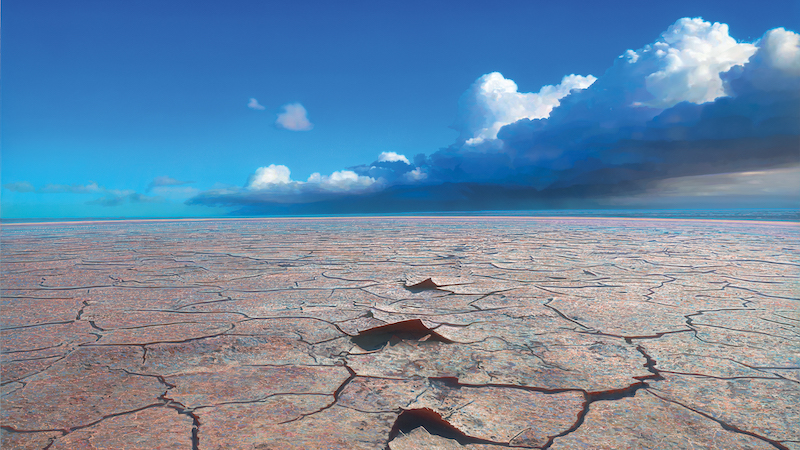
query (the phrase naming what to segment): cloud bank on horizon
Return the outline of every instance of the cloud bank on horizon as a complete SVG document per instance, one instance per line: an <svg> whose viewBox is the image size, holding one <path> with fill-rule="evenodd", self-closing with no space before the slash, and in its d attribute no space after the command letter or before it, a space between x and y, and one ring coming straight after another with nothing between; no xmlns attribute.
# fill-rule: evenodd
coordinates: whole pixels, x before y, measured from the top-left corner
<svg viewBox="0 0 800 450"><path fill-rule="evenodd" d="M376 148L376 160L329 173L314 173L304 180L292 179L290 167L269 160L248 175L242 173L243 186L219 186L202 192L185 182L164 176L155 178L141 194L131 190L111 190L93 183L82 185L49 184L38 188L25 181L3 185L8 191L47 194L80 194L101 196L86 203L106 206L179 200L191 205L238 208L238 214L383 212L395 211L572 208L621 205L640 206L725 205L716 201L752 198L755 206L765 199L784 205L800 205L800 187L790 180L800 179L800 34L783 28L770 29L755 42L740 42L730 36L727 24L682 17L648 45L622 53L603 74L567 74L556 84L543 86L536 92L520 92L516 83L496 71L479 76L458 100L458 109L452 128L459 133L454 143L430 154L405 155ZM278 112L275 127L291 131L310 131L314 127L303 104L286 102ZM258 112L267 109L252 97L246 106Z"/></svg>
<svg viewBox="0 0 800 450"><path fill-rule="evenodd" d="M515 82L495 72L480 76L461 97L454 127L460 134L455 143L428 156L421 154L412 159L395 153L381 153L376 161L323 176L314 173L306 182L290 180L288 167L275 164L257 169L244 188L204 191L186 203L219 206L243 206L242 212L372 210L377 211L428 209L505 209L581 205L581 201L611 199L657 197L661 187L667 196L677 193L674 180L718 174L785 169L800 164L800 34L779 27L768 31L756 43L739 42L730 36L727 24L707 22L699 18L682 18L669 27L656 41L637 50L626 50L602 76L570 74L557 85L543 86L538 93L519 93ZM774 194L798 197L793 185ZM748 179L745 175L711 178L732 181ZM725 192L725 186L717 186L715 193ZM742 194L737 186L730 194Z"/></svg>

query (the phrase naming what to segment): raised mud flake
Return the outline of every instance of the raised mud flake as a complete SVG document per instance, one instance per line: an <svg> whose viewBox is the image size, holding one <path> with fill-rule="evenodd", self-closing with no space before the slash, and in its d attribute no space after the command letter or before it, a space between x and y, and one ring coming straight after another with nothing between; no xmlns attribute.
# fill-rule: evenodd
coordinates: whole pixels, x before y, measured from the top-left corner
<svg viewBox="0 0 800 450"><path fill-rule="evenodd" d="M748 378L728 380L722 380L703 377L665 374L663 380L651 382L650 392L666 400L675 402L733 427L776 441L785 441L800 440L800 431L797 426L800 421L800 410L797 406L800 402L800 391L797 387L797 383L789 380Z"/></svg>
<svg viewBox="0 0 800 450"><path fill-rule="evenodd" d="M439 378L444 377L453 377L466 384L501 384L534 387L549 389L579 389L591 392L625 389L653 375L645 367L646 358L633 347L622 344L616 339L577 333L566 335L561 334L549 336L540 349L487 345L493 343L488 341L482 344L449 344L432 341L402 341L379 351L365 354L351 354L348 358L348 365L360 375L393 378L406 378L416 376Z"/></svg>
<svg viewBox="0 0 800 450"><path fill-rule="evenodd" d="M461 276L458 270L447 269L446 273L438 274L405 274L405 287L411 290L418 289L418 290L431 289L436 289L440 287L462 284L471 284L476 280Z"/></svg>
<svg viewBox="0 0 800 450"><path fill-rule="evenodd" d="M432 329L437 328L443 323L447 323L454 326L460 326L481 321L486 320L490 317L494 317L497 313L480 311L469 308L465 311L459 310L438 309L435 305L442 299L437 297L429 306L421 308L410 306L404 301L388 305L384 304L373 307L369 312L374 318L379 320L386 324L405 321L417 320L421 320L425 326ZM450 298L451 296L443 298Z"/></svg>
<svg viewBox="0 0 800 450"><path fill-rule="evenodd" d="M493 279L484 277L480 278L474 277L440 277L412 276L407 278L405 288L412 293L417 293L434 290L444 291L461 295L484 295L504 290L512 289L519 286L518 282Z"/></svg>
<svg viewBox="0 0 800 450"><path fill-rule="evenodd" d="M396 413L366 413L333 405L334 396L304 395L271 397L263 402L237 405L227 405L200 410L198 414L201 424L199 436L202 449L223 450L234 448L253 448L266 450L319 448L348 450L353 449L373 450L384 447Z"/></svg>
<svg viewBox="0 0 800 450"><path fill-rule="evenodd" d="M50 449L87 449L91 450L146 449L168 449L183 450L192 448L192 433L193 419L187 415L180 414L174 409L166 407L153 407L139 411L109 418L89 427L74 431L55 440Z"/></svg>
<svg viewBox="0 0 800 450"><path fill-rule="evenodd" d="M428 450L432 449L441 450L459 450L463 449L474 450L499 450L509 448L505 445L483 444L466 444L462 445L457 438L450 438L435 434L430 434L425 427L421 426L415 428L409 432L401 432L389 442L388 446L390 450Z"/></svg>
<svg viewBox="0 0 800 450"><path fill-rule="evenodd" d="M439 345L433 355L418 351L402 372L425 385L406 385L390 396L388 388L363 395L359 408L345 402L347 393L366 377L356 377L329 393L314 407L282 424L263 446L275 448L327 446L316 440L325 423L337 423L335 446L346 448L384 448L388 435L382 425L370 428L374 418L385 415L390 426L401 407L386 398L416 398L429 382L418 374L462 372L473 379L499 384L498 378L518 383L582 386L594 389L631 386L650 375L636 346L653 353L662 371L690 371L701 375L787 377L796 371L788 358L795 354L791 337L794 301L765 296L791 294L798 270L796 265L737 261L748 258L790 263L797 233L777 233L781 227L749 227L753 234L709 232L710 227L669 223L670 232L629 222L617 227L558 222L482 220L466 225L454 221L394 220L342 225L323 221L298 225L271 221L216 222L160 224L157 234L149 224L92 225L91 234L71 225L69 238L53 226L41 226L24 233L7 233L3 263L16 258L29 274L14 273L13 286L34 288L3 293L42 301L40 311L59 298L89 298L81 323L93 312L140 309L203 312L201 323L213 319L211 312L226 311L246 320L242 313L267 320L241 322L218 338L191 334L175 345L131 339L122 346L92 347L94 340L132 318L131 326L165 325L146 316L109 316L109 323L94 322L106 332L88 328L90 342L63 340L37 350L6 354L20 360L3 366L4 376L12 366L46 360L46 366L69 352L81 352L81 359L115 373L143 373L155 382L162 374L175 376L176 387L161 386L168 396L176 390L189 399L191 382L184 388L176 379L197 380L217 372L223 376L245 373L247 364L330 364L361 360L348 336L387 323L418 319L445 338L470 344L404 340L375 353L391 352L406 346ZM734 317L738 312L692 316L696 332L678 333L625 345L623 339L590 335L598 329L612 334L613 323L594 325L589 314L565 312L568 319L533 308L554 295L534 284L572 297L630 301L641 297L685 312L729 308L764 309L758 319L771 320L782 330L739 326L721 316ZM410 270L432 277L474 277L473 284L452 285L457 294L440 289L410 293L400 280ZM37 272L43 277L77 286L99 274L112 275L110 288L59 290L41 289ZM270 323L298 316L314 317L339 326L294 323L272 334ZM693 339L695 354L684 357L667 347L678 336ZM234 392L233 380L220 380L228 397L250 402L250 392ZM127 353L125 358L90 358L89 348ZM520 288L484 296L485 288L495 289L504 282ZM24 383L8 383L5 392L16 396ZM54 254L74 258L65 262L47 262ZM368 311L374 311L374 320L354 321ZM661 353L647 346L664 340ZM776 273L785 285L773 290ZM144 409L167 409L161 401ZM664 274L676 279L659 287ZM57 279L60 270L76 280ZM738 360L755 368L738 369ZM185 285L185 292L164 287ZM357 417L368 425L340 418ZM110 417L96 423L93 428L117 418ZM34 327L44 336L50 327ZM612 398L633 393L629 388ZM390 234L392 247L382 244ZM197 410L209 414L216 406ZM603 381L592 387L590 377ZM620 323L620 330L637 326ZM383 284L359 288L373 281ZM469 442L463 446L492 445ZM790 438L781 445L796 445ZM266 233L280 239L263 239ZM360 440L349 435L362 432Z"/></svg>
<svg viewBox="0 0 800 450"><path fill-rule="evenodd" d="M165 378L166 382L176 386L167 393L169 398L182 404L189 408L197 408L228 403L240 403L260 401L277 394L317 394L324 395L331 394L350 377L350 373L342 366L302 366L283 365L279 366L235 366L215 368L205 372L194 372Z"/></svg>
<svg viewBox="0 0 800 450"><path fill-rule="evenodd" d="M355 336L365 330L385 325L388 323L375 317L372 311L368 311L360 316L349 320L341 321L336 323L338 329L350 336Z"/></svg>
<svg viewBox="0 0 800 450"><path fill-rule="evenodd" d="M771 444L751 436L726 430L719 424L681 406L660 399L645 390L638 390L634 396L611 401L598 401L591 403L580 427L562 437L557 437L550 448L554 450L579 449L591 448L596 449L613 450L625 448L655 449L717 448L734 449L775 449Z"/></svg>
<svg viewBox="0 0 800 450"><path fill-rule="evenodd" d="M415 275L407 276L405 283L405 288L412 292L418 292L426 290L436 290L442 287L460 284L472 284L472 280L455 277L430 277Z"/></svg>
<svg viewBox="0 0 800 450"><path fill-rule="evenodd" d="M391 323L361 331L358 335L352 337L351 340L363 350L371 351L379 349L387 345L393 345L405 340L418 341L434 341L448 343L452 342L424 324L422 320L417 319L409 320Z"/></svg>
<svg viewBox="0 0 800 450"><path fill-rule="evenodd" d="M391 439L418 426L426 427L428 431L446 437L455 437L460 443L490 443L526 447L539 447L545 445L549 439L570 429L577 421L585 403L585 396L581 391L543 392L511 386L466 386L453 379L427 379L423 378L397 379L373 378L356 376L340 393L337 405L365 412L378 412L403 411L394 425Z"/></svg>
<svg viewBox="0 0 800 450"><path fill-rule="evenodd" d="M491 443L501 443L523 447L542 447L553 437L569 429L577 420L585 402L584 393L575 391L546 393L502 386L463 386L452 380L432 381L431 388L415 399L406 409L429 409L437 412L447 422L466 436Z"/></svg>

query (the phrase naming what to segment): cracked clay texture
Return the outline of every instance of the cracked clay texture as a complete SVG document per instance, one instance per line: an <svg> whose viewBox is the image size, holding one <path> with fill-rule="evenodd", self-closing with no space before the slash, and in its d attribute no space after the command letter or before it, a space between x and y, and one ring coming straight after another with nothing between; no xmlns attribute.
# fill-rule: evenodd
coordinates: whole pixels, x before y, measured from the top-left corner
<svg viewBox="0 0 800 450"><path fill-rule="evenodd" d="M800 449L800 245L798 224L723 221L537 218L386 218L268 219L113 222L7 225L2 227L2 398L0 418L2 449L463 449L538 448L561 449Z"/></svg>

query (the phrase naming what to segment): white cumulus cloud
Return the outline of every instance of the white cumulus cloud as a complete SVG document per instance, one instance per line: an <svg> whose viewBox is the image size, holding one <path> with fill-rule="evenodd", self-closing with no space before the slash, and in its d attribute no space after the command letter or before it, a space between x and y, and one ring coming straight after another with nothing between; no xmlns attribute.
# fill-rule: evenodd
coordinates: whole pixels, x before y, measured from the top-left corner
<svg viewBox="0 0 800 450"><path fill-rule="evenodd" d="M401 161L406 164L410 165L410 163L406 156L399 154L395 152L383 152L379 155L378 162L396 162Z"/></svg>
<svg viewBox="0 0 800 450"><path fill-rule="evenodd" d="M359 192L378 185L379 181L372 177L361 175L349 170L336 171L329 175L322 175L318 173L314 173L305 181L292 180L290 176L290 170L287 166L272 164L266 167L260 167L250 177L246 186L247 190L260 192L282 196L296 196L306 194Z"/></svg>
<svg viewBox="0 0 800 450"><path fill-rule="evenodd" d="M250 98L247 106L251 109L258 110L263 110L266 108L262 105L258 102L256 98Z"/></svg>
<svg viewBox="0 0 800 450"><path fill-rule="evenodd" d="M408 172L403 175L406 180L411 182L415 182L420 181L426 179L428 175L418 167Z"/></svg>
<svg viewBox="0 0 800 450"><path fill-rule="evenodd" d="M268 188L280 184L288 184L291 182L290 177L290 171L287 166L272 164L266 167L261 167L257 169L255 173L251 176L247 188L256 190Z"/></svg>
<svg viewBox="0 0 800 450"><path fill-rule="evenodd" d="M454 126L460 133L460 139L469 145L474 145L490 139L496 139L498 131L504 126L522 119L538 119L548 117L551 111L560 104L560 100L574 89L586 89L597 79L592 76L566 75L558 85L546 85L537 93L519 93L515 81L505 78L498 71L479 77L459 100L459 114Z"/></svg>
<svg viewBox="0 0 800 450"><path fill-rule="evenodd" d="M318 173L313 173L308 179L308 184L317 184L321 189L336 191L343 191L358 190L366 188L376 183L374 178L367 176L359 175L352 171L346 170L333 172L330 176L323 176Z"/></svg>
<svg viewBox="0 0 800 450"><path fill-rule="evenodd" d="M747 62L756 51L756 46L749 43L740 43L730 36L727 24L711 23L698 18L682 18L669 27L655 42L635 51L629 50L620 56L621 60L600 79L606 84L625 86L627 106L646 106L662 109L668 108L685 101L698 104L708 102L726 95L720 73Z"/></svg>
<svg viewBox="0 0 800 450"><path fill-rule="evenodd" d="M766 32L762 39L756 42L757 51L743 67L725 74L726 78L734 80L734 84L748 83L755 89L763 91L789 90L800 91L800 34L780 28L776 28Z"/></svg>
<svg viewBox="0 0 800 450"><path fill-rule="evenodd" d="M301 103L291 103L282 106L282 112L279 113L276 121L276 125L287 130L298 131L307 131L313 129L313 124L307 119L307 112Z"/></svg>

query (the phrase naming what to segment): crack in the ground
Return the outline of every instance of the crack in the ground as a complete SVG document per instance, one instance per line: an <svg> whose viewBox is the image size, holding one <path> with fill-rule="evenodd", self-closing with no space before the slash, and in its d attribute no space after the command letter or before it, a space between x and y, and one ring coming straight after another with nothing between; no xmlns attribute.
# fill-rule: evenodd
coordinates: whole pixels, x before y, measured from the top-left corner
<svg viewBox="0 0 800 450"><path fill-rule="evenodd" d="M667 402L681 406L719 424L724 430L753 437L767 443L780 450L790 450L790 449L778 441L766 437L753 432L747 431L727 423L704 412L693 408L675 400L670 399L657 394L653 389L648 389L649 393Z"/></svg>
<svg viewBox="0 0 800 450"><path fill-rule="evenodd" d="M586 326L575 320L568 317L560 311L554 307L549 304L554 300L554 298L550 298L542 305L552 310L558 314L562 318L586 330L591 330L591 328Z"/></svg>
<svg viewBox="0 0 800 450"><path fill-rule="evenodd" d="M348 378L342 382L338 388L333 393L333 401L327 405L315 411L308 413L302 413L299 417L282 422L278 424L284 424L299 421L309 416L317 414L329 409L338 403L341 393L351 381L357 377L356 372L351 368L345 364L342 364L341 367L344 367L350 374Z"/></svg>
<svg viewBox="0 0 800 450"><path fill-rule="evenodd" d="M48 326L55 325L61 325L70 324L75 322L75 320L66 320L68 321L63 321L43 323L10 327L0 328L0 331L10 331L22 329L28 329L38 327Z"/></svg>

